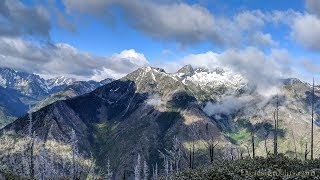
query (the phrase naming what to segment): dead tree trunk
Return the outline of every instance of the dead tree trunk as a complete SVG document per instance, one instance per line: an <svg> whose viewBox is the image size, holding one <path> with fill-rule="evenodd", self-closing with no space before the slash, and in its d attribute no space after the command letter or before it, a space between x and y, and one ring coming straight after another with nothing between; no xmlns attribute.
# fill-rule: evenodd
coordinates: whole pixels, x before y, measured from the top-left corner
<svg viewBox="0 0 320 180"><path fill-rule="evenodd" d="M252 125L251 132L251 137L252 151L253 154L252 155L253 158L255 158L255 145L254 132L254 128Z"/></svg>
<svg viewBox="0 0 320 180"><path fill-rule="evenodd" d="M279 103L278 94L277 96L276 109L274 113L274 158L277 159L278 153L278 136L277 138L278 134L278 115L279 107Z"/></svg>
<svg viewBox="0 0 320 180"><path fill-rule="evenodd" d="M33 139L31 139L30 150L30 177L32 180L35 179L35 175L34 168L35 167L34 162L34 137L30 137Z"/></svg>
<svg viewBox="0 0 320 180"><path fill-rule="evenodd" d="M231 147L230 149L231 159L233 162L234 158L233 153L233 148Z"/></svg>
<svg viewBox="0 0 320 180"><path fill-rule="evenodd" d="M215 145L214 142L213 138L212 136L212 141L210 145L209 146L210 161L212 163L214 160L214 150L216 146L217 146L219 142L218 141Z"/></svg>
<svg viewBox="0 0 320 180"><path fill-rule="evenodd" d="M314 132L314 92L315 94L314 85L314 79L313 77L313 81L312 94L312 103L311 101L312 105L312 112L311 127L311 145L310 149L311 153L311 160L313 160L313 142L314 144L313 140L314 141L313 137L314 133L313 130Z"/></svg>
<svg viewBox="0 0 320 180"><path fill-rule="evenodd" d="M194 168L194 141L192 141L192 149L190 146L189 153L189 168L192 169Z"/></svg>
<svg viewBox="0 0 320 180"><path fill-rule="evenodd" d="M306 161L307 159L307 157L310 151L308 151L307 142L306 143L305 148L305 152L304 157Z"/></svg>
<svg viewBox="0 0 320 180"><path fill-rule="evenodd" d="M295 155L295 159L297 159L297 153L296 142L294 134L292 130L291 129L293 139L294 141L294 149Z"/></svg>
<svg viewBox="0 0 320 180"><path fill-rule="evenodd" d="M30 177L32 180L35 179L34 164L34 146L35 132L31 130L33 130L33 120L31 111L31 107L29 104L29 122L28 129L30 138L29 147L29 151L30 155L29 160L30 162L29 167L29 171Z"/></svg>
<svg viewBox="0 0 320 180"><path fill-rule="evenodd" d="M240 151L238 147L236 147L237 155L237 159L240 159Z"/></svg>
<svg viewBox="0 0 320 180"><path fill-rule="evenodd" d="M267 138L264 139L264 143L266 155L267 158L269 155L269 153L267 145Z"/></svg>
<svg viewBox="0 0 320 180"><path fill-rule="evenodd" d="M244 146L246 147L249 158L251 158L249 147L246 145Z"/></svg>
<svg viewBox="0 0 320 180"><path fill-rule="evenodd" d="M194 163L195 155L195 151L194 153L195 149L194 143L193 141L192 148L192 169L194 169Z"/></svg>

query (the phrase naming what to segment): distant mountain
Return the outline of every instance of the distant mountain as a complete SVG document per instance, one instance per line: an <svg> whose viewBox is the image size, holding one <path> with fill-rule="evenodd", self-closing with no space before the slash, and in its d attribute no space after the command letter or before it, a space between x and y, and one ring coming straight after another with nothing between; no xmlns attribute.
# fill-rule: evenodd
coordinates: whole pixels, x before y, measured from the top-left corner
<svg viewBox="0 0 320 180"><path fill-rule="evenodd" d="M49 94L57 93L58 92L64 89L68 86L74 83L75 81L76 83L76 80L72 78L68 78L64 76L59 76L61 77L52 78L45 81L47 88L48 90L49 88Z"/></svg>
<svg viewBox="0 0 320 180"><path fill-rule="evenodd" d="M5 88L17 90L18 91L22 94L39 100L49 95L50 94L55 93L62 90L67 86L72 84L75 80L70 78L60 77L55 78L47 80L44 79L37 75L23 72L16 71L12 69L8 68L0 68L0 86Z"/></svg>
<svg viewBox="0 0 320 180"><path fill-rule="evenodd" d="M259 93L255 86L240 74L225 68L209 69L186 66L175 73L166 73L163 69L148 67L140 68L124 77L100 87L89 93L53 103L40 109L32 114L33 120L33 130L41 144L45 141L45 146L55 158L55 173L59 176L66 176L71 174L67 169L72 165L72 146L71 142L75 142L73 132L77 139L77 145L80 155L78 165L85 169L93 166L106 173L109 158L114 178L119 180L125 173L127 178L133 178L134 168L137 162L137 155L141 155L141 161L145 161L150 170L158 163L160 172L165 172L162 165L167 157L172 164L178 153L179 157L179 169L188 168L191 148L195 151L195 165L210 163L209 153L208 149L212 143L218 143L214 153L217 158L228 158L242 155L247 156L250 150L251 129L255 130L257 156L266 156L267 151L272 151L273 127L273 119L277 99L275 95L265 96ZM305 144L310 141L309 131L311 124L311 85L296 79L278 79L278 97L280 106L279 115L279 152L290 156L294 155L292 150L296 147L297 155L303 158ZM5 146L0 147L0 163L9 170L17 166L8 163L5 153L13 154L19 152L15 157L15 162L19 164L24 160L19 156L26 151L20 149L28 143L24 138L28 136L29 117L25 116L8 125L0 131L2 142ZM315 101L316 125L319 117L319 87L316 87ZM320 128L315 125L315 143L320 140Z"/></svg>
<svg viewBox="0 0 320 180"><path fill-rule="evenodd" d="M65 77L63 76L46 80L37 75L23 72L16 71L12 69L8 68L0 68L0 128L17 117L24 115L28 110L30 105L40 107L38 106L44 107L40 104L46 105L56 101L73 97L87 93L102 85L103 85L111 81L111 79L107 79L103 81L99 82L91 81L86 82L84 81L79 82L74 79Z"/></svg>
<svg viewBox="0 0 320 180"><path fill-rule="evenodd" d="M33 111L36 111L48 105L60 100L64 100L78 96L88 93L94 90L99 87L109 83L113 81L114 80L109 78L99 82L93 81L78 81L74 82L61 91L58 92L50 95L37 103L35 107L31 110Z"/></svg>
<svg viewBox="0 0 320 180"><path fill-rule="evenodd" d="M27 111L29 107L22 101L31 101L34 99L31 99L27 96L20 93L20 92L13 89L7 89L0 86L0 128L9 123L17 117L24 115Z"/></svg>

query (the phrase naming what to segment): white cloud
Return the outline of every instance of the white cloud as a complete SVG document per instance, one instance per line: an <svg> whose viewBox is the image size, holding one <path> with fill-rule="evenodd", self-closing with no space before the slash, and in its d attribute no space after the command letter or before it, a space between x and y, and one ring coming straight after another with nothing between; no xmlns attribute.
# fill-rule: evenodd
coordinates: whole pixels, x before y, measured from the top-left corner
<svg viewBox="0 0 320 180"><path fill-rule="evenodd" d="M63 75L80 79L91 79L100 80L109 77L118 78L142 66L147 66L149 63L143 54L139 53L132 49L113 54L109 57L103 57L95 56L89 53L80 51L77 49L67 44L62 43L51 45L38 46L33 43L17 38L4 38L0 38L0 66L13 68L33 73L42 74L49 76L57 76Z"/></svg>
<svg viewBox="0 0 320 180"><path fill-rule="evenodd" d="M96 70L92 71L94 72L92 76L90 77L89 78L89 79L97 81L100 81L107 78L107 77L110 78L117 79L125 76L127 74L123 73L120 73L114 70L103 67L101 70Z"/></svg>
<svg viewBox="0 0 320 180"><path fill-rule="evenodd" d="M154 94L154 95L149 96L147 100L146 101L147 104L154 107L161 107L165 106L166 103L164 101L163 102L161 98L158 94Z"/></svg>
<svg viewBox="0 0 320 180"><path fill-rule="evenodd" d="M138 53L133 49L129 49L131 50L124 50L118 54L118 53L112 55L111 58L113 60L119 62L117 63L125 62L132 65L137 66L147 66L149 63L145 57L144 54L140 53Z"/></svg>
<svg viewBox="0 0 320 180"><path fill-rule="evenodd" d="M258 32L254 33L251 39L252 39L252 44L255 44L256 46L264 48L265 47L273 47L278 46L278 42L277 42L272 39L272 35L268 33L265 34L261 32Z"/></svg>
<svg viewBox="0 0 320 180"><path fill-rule="evenodd" d="M320 17L320 1L318 0L306 0L306 8L308 12L316 15Z"/></svg>
<svg viewBox="0 0 320 180"><path fill-rule="evenodd" d="M238 47L244 44L251 44L250 33L260 31L266 24L266 22L272 23L276 22L285 17L285 13L265 13L259 10L247 11L243 11L231 17L225 17L217 16L206 8L197 4L189 4L182 1L150 1L144 0L140 1L134 0L130 1L126 0L109 0L105 1L99 0L95 1L75 0L63 0L67 10L70 15L87 14L95 16L103 22L107 19L109 21L115 22L120 18L115 18L116 14L111 8L115 7L123 13L122 20L134 28L157 40L164 40L176 42L181 47L201 42L210 42L215 45L222 47ZM264 45L275 45L270 34L264 34L259 37ZM274 14L278 15L273 17Z"/></svg>
<svg viewBox="0 0 320 180"><path fill-rule="evenodd" d="M176 63L178 67L182 67L183 65L190 64L194 67L204 67L212 70L218 67L224 68L229 70L233 73L237 74L241 74L249 83L256 85L258 93L263 96L270 96L270 94L278 92L274 90L279 84L279 80L282 78L287 78L296 75L292 67L294 64L291 62L293 61L287 50L283 49L272 49L270 53L265 53L257 48L253 47L249 47L244 49L229 49L224 51L220 53L217 53L210 51L200 54L192 54L184 57L177 61ZM172 64L162 65L162 66L171 68ZM265 94L266 89L270 89L273 88L273 90Z"/></svg>
<svg viewBox="0 0 320 180"><path fill-rule="evenodd" d="M76 0L63 0L64 4L70 15L71 14L79 13L86 14L90 14L95 16L102 20L113 18L115 16L110 8L116 6L120 8L125 16L124 19L133 27L145 33L154 38L159 39L174 40L183 45L185 44L203 41L207 39L218 40L215 34L216 28L213 15L205 8L198 5L190 5L180 2L166 3L162 3L150 1L140 1L132 0L134 1L120 0L116 1L110 0L105 1L101 0L94 1Z"/></svg>
<svg viewBox="0 0 320 180"><path fill-rule="evenodd" d="M247 30L251 30L256 28L260 28L264 26L265 22L265 14L263 13L259 10L255 10L253 11L245 11L238 14L234 17L235 22L239 29Z"/></svg>
<svg viewBox="0 0 320 180"><path fill-rule="evenodd" d="M317 64L307 59L304 59L300 61L301 65L308 71L312 73L316 74L320 73L320 64Z"/></svg>
<svg viewBox="0 0 320 180"><path fill-rule="evenodd" d="M217 102L216 103L208 102L203 109L206 114L210 116L220 114L229 115L234 113L246 105L252 98L253 97L245 96L237 97L231 96L227 96L225 97L224 97Z"/></svg>
<svg viewBox="0 0 320 180"><path fill-rule="evenodd" d="M105 11L107 6L112 5L110 4L117 2L114 0L94 0L90 1L86 0L63 0L64 5L65 4L68 13L75 12L79 12L86 13L90 12L91 13L98 13L103 14Z"/></svg>
<svg viewBox="0 0 320 180"><path fill-rule="evenodd" d="M305 48L310 49L316 51L320 51L320 18L314 15L310 14L302 14L304 15L300 15L295 18L294 17L293 23L291 26L292 29L291 36L294 40L303 45Z"/></svg>
<svg viewBox="0 0 320 180"><path fill-rule="evenodd" d="M39 6L33 7L28 7L26 6L18 0L0 0L0 36L18 36L27 35L45 37L45 38L49 37L49 32L51 27L50 20L48 13L44 8Z"/></svg>

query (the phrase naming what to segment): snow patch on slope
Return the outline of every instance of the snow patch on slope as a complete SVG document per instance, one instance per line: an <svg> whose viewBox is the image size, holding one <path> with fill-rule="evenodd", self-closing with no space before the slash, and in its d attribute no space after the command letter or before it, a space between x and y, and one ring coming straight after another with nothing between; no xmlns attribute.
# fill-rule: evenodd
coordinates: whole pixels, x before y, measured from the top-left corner
<svg viewBox="0 0 320 180"><path fill-rule="evenodd" d="M184 73L175 73L174 76L180 79L185 84L189 81L193 82L201 87L206 86L212 87L217 86L221 86L223 85L231 87L239 87L244 85L247 84L247 80L244 77L237 73L235 73L230 69L223 69L218 68L214 71L210 71L206 69L199 68L194 71L190 77L190 75L188 76Z"/></svg>
<svg viewBox="0 0 320 180"><path fill-rule="evenodd" d="M6 83L7 83L6 79L4 79L1 75L0 77L0 86L4 87L5 89L6 87Z"/></svg>
<svg viewBox="0 0 320 180"><path fill-rule="evenodd" d="M50 79L46 81L46 85L48 89L51 89L58 86L65 85L70 85L76 81L76 80L72 78L68 78L64 76L60 76L60 77Z"/></svg>

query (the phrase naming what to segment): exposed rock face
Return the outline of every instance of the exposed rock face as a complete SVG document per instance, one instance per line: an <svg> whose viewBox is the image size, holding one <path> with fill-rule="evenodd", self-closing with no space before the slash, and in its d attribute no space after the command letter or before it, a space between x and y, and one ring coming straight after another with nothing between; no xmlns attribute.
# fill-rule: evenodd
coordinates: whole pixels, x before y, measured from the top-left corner
<svg viewBox="0 0 320 180"><path fill-rule="evenodd" d="M77 81L72 84L68 86L64 89L63 90L56 93L52 94L38 102L36 106L33 109L32 107L32 111L35 111L40 109L57 101L64 100L78 96L88 93L94 90L99 87L109 83L113 81L113 79L109 79L109 78L99 82L93 81Z"/></svg>
<svg viewBox="0 0 320 180"><path fill-rule="evenodd" d="M72 84L75 80L70 78L62 77L55 78L47 80L44 79L37 75L23 72L16 71L12 69L8 68L0 68L0 86L7 88L14 89L27 96L37 99L41 99L45 97L49 94L51 94L62 90L67 86Z"/></svg>
<svg viewBox="0 0 320 180"><path fill-rule="evenodd" d="M196 162L209 162L208 144L213 138L215 142L219 141L219 149L223 150L225 157L231 157L230 149L238 147L242 149L250 145L248 134L249 129L254 127L257 140L256 155L265 156L265 141L270 151L272 142L273 115L276 102L275 94L267 98L256 91L254 86L249 86L247 81L241 75L233 73L227 70L217 69L213 71L202 69L194 69L190 66L186 66L174 74L170 74L161 69L148 67L138 69L125 77L107 84L89 93L73 98L56 102L41 109L33 114L35 134L45 142L52 141L68 144L72 130L75 130L78 141L79 150L87 157L92 153L97 166L105 170L108 158L111 162L115 178L119 179L125 172L128 176L132 175L137 155L140 154L150 168L157 162L161 164L162 160L159 151L164 153L172 147L172 141L176 136L181 144L182 156L179 166L184 167L188 166L189 150L194 143L196 154ZM303 152L304 143L309 141L309 132L311 119L310 110L311 86L296 79L279 80L278 92L280 103L280 131L279 151L292 156L293 142L295 140L298 153ZM15 137L24 137L28 130L28 115L5 127L1 132L15 132ZM319 89L316 87L316 118L319 113ZM320 137L319 126L315 126L315 137Z"/></svg>
<svg viewBox="0 0 320 180"><path fill-rule="evenodd" d="M106 79L100 82L90 81L75 81L75 79L67 78L63 76L46 80L37 75L23 72L19 72L8 68L0 68L0 128L7 124L17 117L24 115L29 109L29 105L33 105L38 104L33 108L37 110L56 101L65 99L81 95L92 91L95 89L112 81L112 79Z"/></svg>

